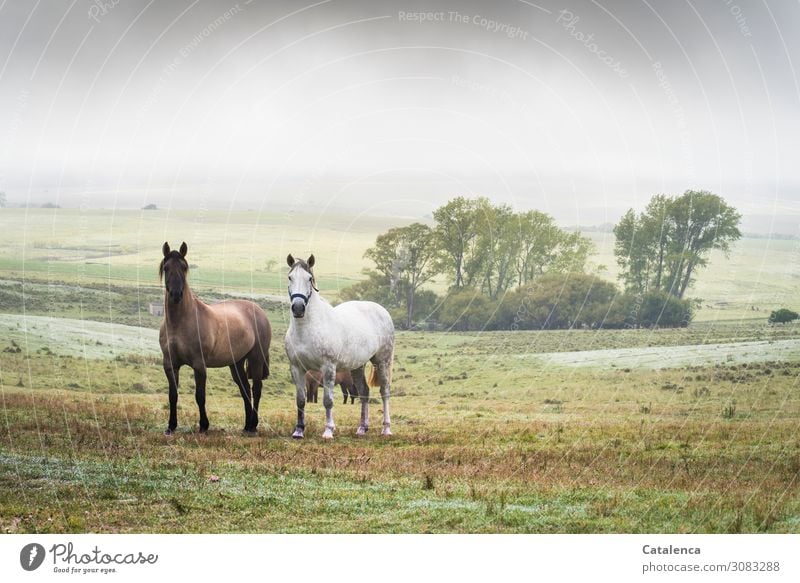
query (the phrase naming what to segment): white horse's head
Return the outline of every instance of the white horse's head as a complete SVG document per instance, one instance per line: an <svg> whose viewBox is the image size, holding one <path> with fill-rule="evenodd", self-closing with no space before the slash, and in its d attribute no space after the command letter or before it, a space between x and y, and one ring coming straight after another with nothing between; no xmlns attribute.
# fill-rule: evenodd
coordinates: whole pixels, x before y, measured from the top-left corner
<svg viewBox="0 0 800 583"><path fill-rule="evenodd" d="M313 273L313 267L315 263L314 254L310 255L307 261L300 259L295 259L290 253L287 257L287 263L290 268L288 276L288 291L290 299L292 315L296 318L300 318L304 317L306 308L313 292L317 290Z"/></svg>

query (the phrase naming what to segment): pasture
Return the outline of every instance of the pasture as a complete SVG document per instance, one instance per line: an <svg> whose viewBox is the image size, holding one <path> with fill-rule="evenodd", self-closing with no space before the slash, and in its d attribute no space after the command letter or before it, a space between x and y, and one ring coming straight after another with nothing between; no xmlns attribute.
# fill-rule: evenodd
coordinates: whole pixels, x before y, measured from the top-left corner
<svg viewBox="0 0 800 583"><path fill-rule="evenodd" d="M698 293L710 307L688 329L656 330L447 333L404 332L398 333L392 399L394 438L380 438L379 396L373 388L372 427L365 439L355 438L360 407L336 402L337 435L331 443L322 441L323 404L307 404L305 441L290 439L295 420L294 391L282 345L289 308L283 303L286 251L329 253L336 259L321 263L317 278L325 296L359 277L362 253L377 233L401 219L331 219L324 228L308 217L302 240L285 239L278 215L247 220L243 215L170 213L145 228L141 211L2 210L0 281L0 532L800 532L800 326L767 326L765 311L790 300L796 285L796 241L742 240L714 279L701 273ZM242 401L226 369L209 369L207 407L212 429L200 435L191 374L184 368L178 408L178 431L170 439L163 435L168 415L167 392L156 335L159 319L147 313L147 302L160 300L156 271L161 242L177 238L188 240L193 285L202 298L255 297L266 309L275 330L271 377L265 382L257 436L242 435Z"/></svg>

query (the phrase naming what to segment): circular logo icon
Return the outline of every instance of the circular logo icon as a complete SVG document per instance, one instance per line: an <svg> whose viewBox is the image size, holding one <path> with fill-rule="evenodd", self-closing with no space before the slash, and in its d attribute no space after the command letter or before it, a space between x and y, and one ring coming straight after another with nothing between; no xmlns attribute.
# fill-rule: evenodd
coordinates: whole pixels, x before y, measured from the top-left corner
<svg viewBox="0 0 800 583"><path fill-rule="evenodd" d="M23 547L20 553L20 563L23 569L27 571L33 571L40 567L45 558L45 550L43 546L37 543L30 543Z"/></svg>

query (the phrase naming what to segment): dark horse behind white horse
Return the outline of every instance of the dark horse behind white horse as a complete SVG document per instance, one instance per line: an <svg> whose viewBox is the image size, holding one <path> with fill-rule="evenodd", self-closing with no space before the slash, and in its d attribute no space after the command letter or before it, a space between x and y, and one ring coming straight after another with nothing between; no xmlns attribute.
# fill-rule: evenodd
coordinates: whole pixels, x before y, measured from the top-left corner
<svg viewBox="0 0 800 583"><path fill-rule="evenodd" d="M355 399L358 395L355 385L353 381L351 372L346 370L341 370L336 373L334 384L340 386L344 399L343 404L347 404L349 396L351 404L355 403ZM305 373L305 381L307 402L318 403L318 392L319 386L323 385L323 376L320 371L310 370Z"/></svg>
<svg viewBox="0 0 800 583"><path fill-rule="evenodd" d="M337 370L350 370L361 401L361 419L356 435L361 436L367 432L369 420L369 386L379 385L383 403L383 435L391 435L389 408L390 387L394 345L394 326L389 313L377 303L364 301L348 301L333 307L319 295L312 270L316 261L312 254L307 261L295 260L290 254L286 259L290 268L288 289L292 315L285 340L286 352L290 362L292 377L296 386L297 422L293 437L299 439L304 437L306 392L304 378L307 370L320 370L323 376L324 397L323 402L326 412L326 421L323 439L332 439L335 428L333 417L333 390ZM365 378L364 366L370 360L374 365L369 385Z"/></svg>
<svg viewBox="0 0 800 583"><path fill-rule="evenodd" d="M187 364L194 370L196 400L200 413L199 427L201 432L207 431L209 424L205 408L207 368L230 367L231 374L243 397L245 412L245 431L255 433L258 423L258 409L262 388L262 381L269 376L269 348L271 340L271 326L263 310L254 302L243 300L231 300L208 306L193 294L188 284L187 244L183 243L178 251L171 250L169 244L165 242L162 249L163 258L159 266L159 276L165 282L164 316L159 335L165 373L168 381L170 413L166 435L171 435L177 427L177 407L180 367ZM252 393L248 378L253 379Z"/></svg>

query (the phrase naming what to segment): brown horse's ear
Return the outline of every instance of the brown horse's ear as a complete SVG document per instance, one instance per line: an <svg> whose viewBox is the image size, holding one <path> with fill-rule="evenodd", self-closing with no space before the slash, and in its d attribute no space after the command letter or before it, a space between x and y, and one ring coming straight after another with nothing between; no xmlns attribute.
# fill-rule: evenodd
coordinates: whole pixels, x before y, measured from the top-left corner
<svg viewBox="0 0 800 583"><path fill-rule="evenodd" d="M188 246L187 246L186 242L183 242L180 248L180 255L185 258L186 255L188 250Z"/></svg>
<svg viewBox="0 0 800 583"><path fill-rule="evenodd" d="M170 247L168 242L165 242L162 248L162 250L164 257L167 257L170 252Z"/></svg>
<svg viewBox="0 0 800 583"><path fill-rule="evenodd" d="M291 254L288 254L287 259L287 263L289 267L293 267L295 262L295 260Z"/></svg>
<svg viewBox="0 0 800 583"><path fill-rule="evenodd" d="M311 254L308 259L307 262L307 264L309 268L313 268L315 263L315 258L313 254Z"/></svg>

